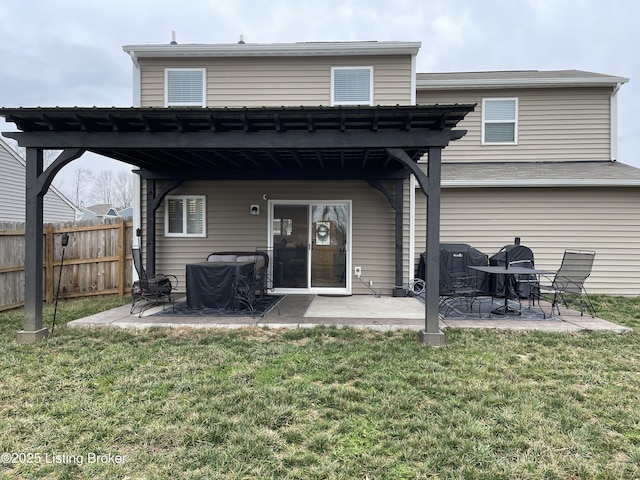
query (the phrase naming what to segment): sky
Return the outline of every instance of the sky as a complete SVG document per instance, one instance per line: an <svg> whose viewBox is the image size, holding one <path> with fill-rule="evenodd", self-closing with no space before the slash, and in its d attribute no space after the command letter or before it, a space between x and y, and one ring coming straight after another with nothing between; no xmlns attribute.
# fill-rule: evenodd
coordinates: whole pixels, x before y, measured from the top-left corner
<svg viewBox="0 0 640 480"><path fill-rule="evenodd" d="M399 41L422 42L416 65L418 73L510 70L552 70L575 69L629 78L618 93L618 161L640 167L640 114L634 110L640 106L640 29L636 26L640 15L640 2L635 0L345 0L24 0L0 0L0 107L132 106L132 62L122 49L123 45L168 44L175 30L177 43L236 43L242 34L247 43L325 42L338 41ZM98 173L102 170L131 170L130 166L94 155L86 154L62 170L54 183L64 189L76 168L88 168ZM0 119L0 131L16 131L15 126Z"/></svg>

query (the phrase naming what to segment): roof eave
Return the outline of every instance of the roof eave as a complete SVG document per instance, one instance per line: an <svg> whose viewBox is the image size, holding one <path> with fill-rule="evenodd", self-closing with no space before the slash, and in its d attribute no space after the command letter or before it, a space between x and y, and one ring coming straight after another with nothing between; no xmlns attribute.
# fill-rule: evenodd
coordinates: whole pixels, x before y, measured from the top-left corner
<svg viewBox="0 0 640 480"><path fill-rule="evenodd" d="M138 58L187 57L239 57L262 56L342 56L365 55L417 55L422 42L373 42L300 43L274 44L192 44L160 45L126 45L122 47L124 52L132 53Z"/></svg>
<svg viewBox="0 0 640 480"><path fill-rule="evenodd" d="M536 187L540 188L551 187L640 187L640 180L630 179L541 179L513 180L505 180L490 179L482 181L470 180L442 180L442 188L529 188Z"/></svg>
<svg viewBox="0 0 640 480"><path fill-rule="evenodd" d="M553 78L535 79L531 78L515 79L485 79L481 80L477 79L472 80L466 79L438 80L423 80L417 79L416 84L417 90L465 89L474 88L488 89L495 88L539 88L562 87L574 87L605 86L614 87L621 84L627 83L630 79L622 77L607 77L603 78L593 77L582 77L580 78Z"/></svg>

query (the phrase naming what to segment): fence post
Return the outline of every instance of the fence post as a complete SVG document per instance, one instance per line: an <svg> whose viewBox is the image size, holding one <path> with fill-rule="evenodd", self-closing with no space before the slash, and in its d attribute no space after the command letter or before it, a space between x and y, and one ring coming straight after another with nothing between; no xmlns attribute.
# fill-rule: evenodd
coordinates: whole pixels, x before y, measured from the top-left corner
<svg viewBox="0 0 640 480"><path fill-rule="evenodd" d="M124 296L125 292L126 274L126 257L125 242L126 222L123 220L119 222L118 241L118 258L119 256L118 265L118 296L120 297Z"/></svg>
<svg viewBox="0 0 640 480"><path fill-rule="evenodd" d="M53 299L54 281L53 283L54 271L53 265L54 255L54 228L52 224L45 224L45 256L44 261L45 275L44 298L47 303L51 303Z"/></svg>

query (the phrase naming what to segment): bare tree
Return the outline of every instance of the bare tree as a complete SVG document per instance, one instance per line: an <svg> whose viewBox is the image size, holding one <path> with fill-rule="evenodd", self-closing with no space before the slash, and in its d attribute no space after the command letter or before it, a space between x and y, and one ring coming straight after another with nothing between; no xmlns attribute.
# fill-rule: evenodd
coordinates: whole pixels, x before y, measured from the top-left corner
<svg viewBox="0 0 640 480"><path fill-rule="evenodd" d="M93 187L94 186L90 199L94 203L99 203L112 205L115 199L114 188L114 176L112 170L103 170L94 177Z"/></svg>
<svg viewBox="0 0 640 480"><path fill-rule="evenodd" d="M115 207L119 210L132 206L133 200L133 174L126 170L120 170L116 175L114 181L114 190L115 200L114 198Z"/></svg>
<svg viewBox="0 0 640 480"><path fill-rule="evenodd" d="M86 206L86 193L88 189L90 192L90 185L93 180L93 173L88 169L80 168L76 168L73 173L71 191L70 197L74 204L78 206Z"/></svg>

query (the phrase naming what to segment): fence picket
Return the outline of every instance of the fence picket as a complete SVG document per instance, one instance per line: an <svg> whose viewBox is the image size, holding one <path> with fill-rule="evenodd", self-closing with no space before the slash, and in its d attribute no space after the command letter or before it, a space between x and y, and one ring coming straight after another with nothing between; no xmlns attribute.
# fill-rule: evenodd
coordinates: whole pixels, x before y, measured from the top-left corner
<svg viewBox="0 0 640 480"><path fill-rule="evenodd" d="M68 224L45 225L44 258L43 264L44 272L43 298L48 302L53 301L57 288L58 278L60 278L60 298L73 298L98 295L114 295L123 296L129 292L132 281L132 258L130 252L130 247L133 237L133 224L129 221L117 220L84 222L80 225ZM16 308L24 304L24 282L25 232L23 223L0 223L0 311ZM69 244L64 249L64 261L61 267L62 251L61 236L64 232L70 235Z"/></svg>

